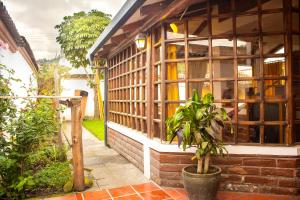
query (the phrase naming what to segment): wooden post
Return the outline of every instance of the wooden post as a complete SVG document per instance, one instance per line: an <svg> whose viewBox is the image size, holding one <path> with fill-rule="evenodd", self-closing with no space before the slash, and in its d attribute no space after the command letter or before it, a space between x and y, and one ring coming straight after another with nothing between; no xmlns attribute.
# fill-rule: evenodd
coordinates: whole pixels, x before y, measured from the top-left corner
<svg viewBox="0 0 300 200"><path fill-rule="evenodd" d="M84 182L84 174L83 155L82 134L82 125L81 104L81 100L79 99L71 99L71 127L72 145L73 165L74 188L77 191L83 191L85 187Z"/></svg>

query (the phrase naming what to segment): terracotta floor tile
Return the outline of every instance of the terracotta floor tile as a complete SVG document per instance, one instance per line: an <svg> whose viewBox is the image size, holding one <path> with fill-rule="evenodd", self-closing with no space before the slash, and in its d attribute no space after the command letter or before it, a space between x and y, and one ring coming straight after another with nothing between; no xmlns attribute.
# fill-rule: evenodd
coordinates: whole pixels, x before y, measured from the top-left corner
<svg viewBox="0 0 300 200"><path fill-rule="evenodd" d="M185 192L179 191L176 189L170 188L165 189L163 190L174 199L177 200L188 200L187 196Z"/></svg>
<svg viewBox="0 0 300 200"><path fill-rule="evenodd" d="M160 188L154 184L152 183L147 183L143 184L137 185L132 185L132 186L137 192L141 193L148 192L156 190L159 190Z"/></svg>
<svg viewBox="0 0 300 200"><path fill-rule="evenodd" d="M76 199L79 200L85 200L83 198L83 194L81 193L77 193L76 195Z"/></svg>
<svg viewBox="0 0 300 200"><path fill-rule="evenodd" d="M112 196L113 197L118 197L128 195L136 194L136 193L130 186L127 186L123 187L110 189L108 190L109 192Z"/></svg>
<svg viewBox="0 0 300 200"><path fill-rule="evenodd" d="M165 192L162 190L157 190L153 191L144 193L141 193L141 196L146 200L163 200L172 199L170 195L169 195Z"/></svg>
<svg viewBox="0 0 300 200"><path fill-rule="evenodd" d="M136 194L133 195L123 196L122 197L114 198L114 200L141 200L143 199Z"/></svg>
<svg viewBox="0 0 300 200"><path fill-rule="evenodd" d="M111 199L110 196L106 190L100 190L102 191L97 191L85 192L84 195L84 200L100 200Z"/></svg>
<svg viewBox="0 0 300 200"><path fill-rule="evenodd" d="M71 195L67 195L58 197L44 198L44 200L77 200L76 194L69 194Z"/></svg>

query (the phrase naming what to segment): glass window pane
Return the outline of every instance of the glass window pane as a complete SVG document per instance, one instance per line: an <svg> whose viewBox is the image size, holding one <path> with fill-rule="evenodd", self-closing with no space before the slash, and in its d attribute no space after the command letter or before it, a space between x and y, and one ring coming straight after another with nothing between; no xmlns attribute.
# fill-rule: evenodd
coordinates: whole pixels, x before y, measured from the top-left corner
<svg viewBox="0 0 300 200"><path fill-rule="evenodd" d="M160 64L155 66L154 67L154 81L160 81L161 79L161 65Z"/></svg>
<svg viewBox="0 0 300 200"><path fill-rule="evenodd" d="M231 12L231 1L227 0L226 1L222 0L214 0L213 2L212 0L211 6L212 12L211 10L212 15L218 15L227 13Z"/></svg>
<svg viewBox="0 0 300 200"><path fill-rule="evenodd" d="M213 39L212 42L212 52L213 56L232 56L233 54L233 40L231 39Z"/></svg>
<svg viewBox="0 0 300 200"><path fill-rule="evenodd" d="M294 127L294 131L296 142L300 142L300 124L295 124Z"/></svg>
<svg viewBox="0 0 300 200"><path fill-rule="evenodd" d="M281 13L274 13L270 14L263 14L262 17L262 31L265 32L283 32L283 14Z"/></svg>
<svg viewBox="0 0 300 200"><path fill-rule="evenodd" d="M154 119L160 119L161 117L161 103L154 103Z"/></svg>
<svg viewBox="0 0 300 200"><path fill-rule="evenodd" d="M196 90L198 91L200 96L202 97L206 94L211 93L210 90L210 82L190 82L189 85L189 96L192 97L193 91Z"/></svg>
<svg viewBox="0 0 300 200"><path fill-rule="evenodd" d="M225 109L227 114L231 120L232 121L236 120L235 119L235 113L234 109L235 109L234 107L235 103L231 102L224 102L222 103L216 103L214 104L218 107L221 107Z"/></svg>
<svg viewBox="0 0 300 200"><path fill-rule="evenodd" d="M237 60L238 66L238 77L259 77L260 71L260 59L251 58L247 58L245 59L239 59Z"/></svg>
<svg viewBox="0 0 300 200"><path fill-rule="evenodd" d="M189 57L208 57L209 51L209 47L208 40L199 40L195 41L189 41L189 45L188 49L189 53Z"/></svg>
<svg viewBox="0 0 300 200"><path fill-rule="evenodd" d="M274 9L283 8L283 4L282 0L269 0L267 1L262 1L262 9L265 10L270 9Z"/></svg>
<svg viewBox="0 0 300 200"><path fill-rule="evenodd" d="M241 121L260 121L260 103L239 103L238 106L238 120Z"/></svg>
<svg viewBox="0 0 300 200"><path fill-rule="evenodd" d="M231 34L233 33L233 24L232 17L213 17L212 20L212 35L216 35Z"/></svg>
<svg viewBox="0 0 300 200"><path fill-rule="evenodd" d="M284 39L283 35L274 35L270 36L264 36L263 39L263 53L266 54L283 54L285 52L284 45Z"/></svg>
<svg viewBox="0 0 300 200"><path fill-rule="evenodd" d="M298 32L300 31L299 25L300 27L299 21L299 17L300 17L299 13L295 12L293 12L292 17L292 30Z"/></svg>
<svg viewBox="0 0 300 200"><path fill-rule="evenodd" d="M229 142L229 144L232 143L230 144L234 143L235 128L234 125L230 126L231 125L225 125L225 126L222 130L222 138L223 142L228 144ZM232 130L233 132L230 131Z"/></svg>
<svg viewBox="0 0 300 200"><path fill-rule="evenodd" d="M213 70L213 74L214 78L234 78L234 64L233 60L213 60L212 63Z"/></svg>
<svg viewBox="0 0 300 200"><path fill-rule="evenodd" d="M175 63L176 62L172 63L168 63L166 64L167 66L167 80L176 80L185 79L185 63L183 62Z"/></svg>
<svg viewBox="0 0 300 200"><path fill-rule="evenodd" d="M208 24L207 17L195 17L190 19L189 18L188 25L188 37L208 37Z"/></svg>
<svg viewBox="0 0 300 200"><path fill-rule="evenodd" d="M166 27L166 39L173 39L180 38L184 38L184 22L172 22L174 23L167 24Z"/></svg>
<svg viewBox="0 0 300 200"><path fill-rule="evenodd" d="M252 1L246 0L235 0L235 9L238 13L242 13L250 11L257 11L258 9L257 5L257 1L255 0L250 0Z"/></svg>
<svg viewBox="0 0 300 200"><path fill-rule="evenodd" d="M254 33L258 32L258 15L246 15L244 16L237 16L236 19L236 28L237 34L248 33Z"/></svg>
<svg viewBox="0 0 300 200"><path fill-rule="evenodd" d="M259 38L257 37L238 37L237 40L237 54L240 55L259 55Z"/></svg>
<svg viewBox="0 0 300 200"><path fill-rule="evenodd" d="M264 127L264 143L266 143L283 144L285 140L285 126L276 125L270 126L269 125Z"/></svg>
<svg viewBox="0 0 300 200"><path fill-rule="evenodd" d="M174 43L167 43L166 46L166 59L180 59L185 58L185 46L184 42L178 42Z"/></svg>
<svg viewBox="0 0 300 200"><path fill-rule="evenodd" d="M292 44L292 48L293 52L299 52L300 50L300 35L293 35L292 41L293 39Z"/></svg>
<svg viewBox="0 0 300 200"><path fill-rule="evenodd" d="M299 0L292 0L292 6L296 8L299 8Z"/></svg>
<svg viewBox="0 0 300 200"><path fill-rule="evenodd" d="M161 60L161 46L157 46L159 47L155 47L154 52L154 58L155 62L157 62Z"/></svg>
<svg viewBox="0 0 300 200"><path fill-rule="evenodd" d="M279 103L265 103L264 106L264 120L267 121L285 121L286 109L286 104L281 102L277 102Z"/></svg>
<svg viewBox="0 0 300 200"><path fill-rule="evenodd" d="M267 77L272 77L285 76L285 58L283 57L279 57L277 58L269 58L265 59L263 68L264 70L264 76Z"/></svg>
<svg viewBox="0 0 300 200"><path fill-rule="evenodd" d="M168 83L166 89L167 100L177 101L182 100L186 100L186 88L185 83L181 82L179 83Z"/></svg>
<svg viewBox="0 0 300 200"><path fill-rule="evenodd" d="M189 64L189 79L206 78L210 78L209 61L207 60L199 61L190 61Z"/></svg>
<svg viewBox="0 0 300 200"><path fill-rule="evenodd" d="M221 82L213 82L213 94L216 100L230 100L234 99L234 81L223 81Z"/></svg>
<svg viewBox="0 0 300 200"><path fill-rule="evenodd" d="M238 143L259 143L260 141L260 127L256 125L239 125L238 128Z"/></svg>
<svg viewBox="0 0 300 200"><path fill-rule="evenodd" d="M166 117L168 118L172 116L173 116L176 111L176 109L181 105L178 103L167 103L166 106Z"/></svg>
<svg viewBox="0 0 300 200"><path fill-rule="evenodd" d="M161 28L159 27L155 29L154 32L154 43L157 43L161 41Z"/></svg>
<svg viewBox="0 0 300 200"><path fill-rule="evenodd" d="M265 98L285 98L286 94L285 89L286 85L285 80L267 80L265 81L264 82L264 92Z"/></svg>
<svg viewBox="0 0 300 200"><path fill-rule="evenodd" d="M241 99L256 99L256 100L260 99L260 94L261 94L260 90L261 86L260 87L260 82L251 80L247 81L238 81L238 98Z"/></svg>
<svg viewBox="0 0 300 200"><path fill-rule="evenodd" d="M161 85L159 84L155 84L154 89L154 100L161 100Z"/></svg>

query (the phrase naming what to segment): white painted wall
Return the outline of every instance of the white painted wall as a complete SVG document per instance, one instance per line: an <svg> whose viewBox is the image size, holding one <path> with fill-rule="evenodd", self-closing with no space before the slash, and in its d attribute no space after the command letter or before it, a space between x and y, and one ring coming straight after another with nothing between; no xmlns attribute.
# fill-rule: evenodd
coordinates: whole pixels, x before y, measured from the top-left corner
<svg viewBox="0 0 300 200"><path fill-rule="evenodd" d="M11 69L15 69L15 73L14 77L21 80L20 82L17 82L12 85L12 89L16 96L27 96L27 94L26 89L22 87L24 86L29 89L30 83L30 77L32 77L32 82L34 87L37 87L37 82L34 76L33 77L33 72L30 66L29 65L19 52L13 53L12 53L8 50L1 49L0 52L0 63L3 64ZM18 106L21 106L20 100L16 101L16 102Z"/></svg>
<svg viewBox="0 0 300 200"><path fill-rule="evenodd" d="M68 79L66 80L62 80L61 83L62 87L62 91L61 96L74 96L75 92L75 90L83 90L88 92L88 97L86 111L85 116L89 117L93 117L94 115L94 90L87 85L87 80L72 79ZM63 114L63 118L66 120L70 120L71 118L71 113L70 109L66 109ZM102 97L103 99L104 84L104 83L105 82L101 81L100 85Z"/></svg>
<svg viewBox="0 0 300 200"><path fill-rule="evenodd" d="M83 90L88 92L88 97L86 111L85 116L88 117L93 117L94 115L94 90L88 86L88 82L87 80L73 79L64 79L61 81L62 91L61 96L74 96L75 92L75 90ZM73 68L69 71L69 75L80 75L88 73L89 74L93 74L91 68L87 68L85 71L83 67L81 67L77 69ZM72 119L71 118L71 113L70 109L66 109L63 114L63 119L68 120ZM60 65L65 66L71 66L70 62L64 58L61 58L59 62ZM103 96L104 88L104 83L105 82L101 81L100 86L102 97L103 100L104 94Z"/></svg>

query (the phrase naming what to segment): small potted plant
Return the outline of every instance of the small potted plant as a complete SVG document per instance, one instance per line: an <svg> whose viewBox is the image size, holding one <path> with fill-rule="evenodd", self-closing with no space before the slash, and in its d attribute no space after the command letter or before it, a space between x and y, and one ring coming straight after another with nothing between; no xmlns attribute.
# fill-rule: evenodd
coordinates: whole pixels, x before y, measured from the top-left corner
<svg viewBox="0 0 300 200"><path fill-rule="evenodd" d="M194 90L192 98L187 101L184 105L178 107L174 115L167 120L166 124L168 136L171 141L171 143L176 136L178 137L178 145L182 145L184 151L190 147L195 149L195 154L191 160L198 159L197 165L193 165L183 168L182 173L184 186L188 193L189 200L211 200L215 199L221 174L221 170L219 167L210 165L211 156L219 155L224 156L227 152L221 139L221 132L225 125L224 122L230 120L224 108L220 108L213 104L214 98L212 94L206 94L201 100L198 92Z"/></svg>

